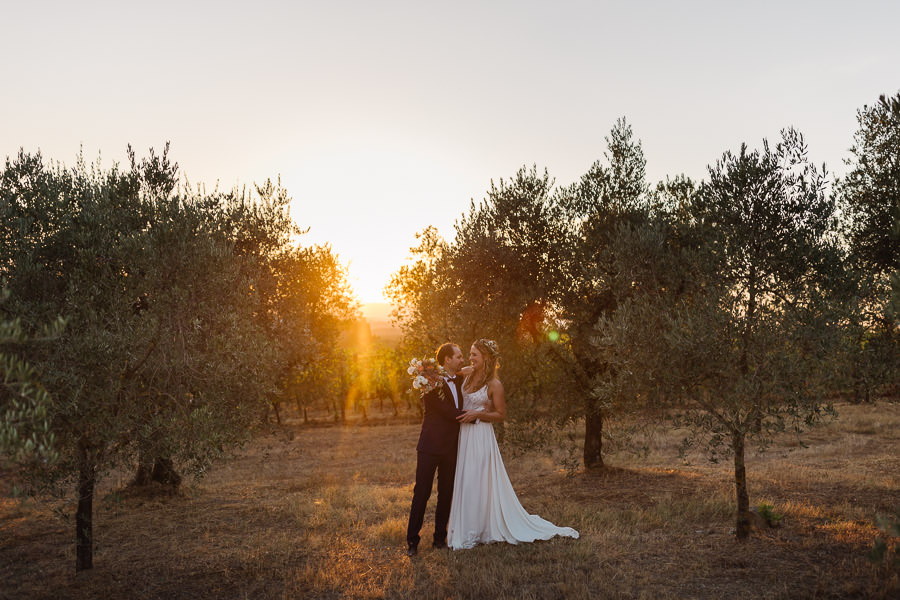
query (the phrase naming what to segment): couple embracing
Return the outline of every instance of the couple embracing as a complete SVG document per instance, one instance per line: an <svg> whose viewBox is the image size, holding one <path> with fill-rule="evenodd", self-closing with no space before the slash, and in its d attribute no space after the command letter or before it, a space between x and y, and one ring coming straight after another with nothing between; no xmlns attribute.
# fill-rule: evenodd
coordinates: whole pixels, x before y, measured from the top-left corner
<svg viewBox="0 0 900 600"><path fill-rule="evenodd" d="M463 368L464 358L460 347L451 343L443 344L436 353L436 362L449 374L439 386L423 395L424 415L417 451L416 477L407 533L408 556L417 555L426 506L432 490L435 473L438 479L438 489L433 548L468 549L480 543L505 542L514 544L550 538L557 535L578 538L578 532L568 527L558 527L536 515L529 515L520 504L509 479L499 451L492 424L505 420L506 409L503 386L496 374L500 352L492 340L480 339L472 344L469 356L470 366Z"/></svg>

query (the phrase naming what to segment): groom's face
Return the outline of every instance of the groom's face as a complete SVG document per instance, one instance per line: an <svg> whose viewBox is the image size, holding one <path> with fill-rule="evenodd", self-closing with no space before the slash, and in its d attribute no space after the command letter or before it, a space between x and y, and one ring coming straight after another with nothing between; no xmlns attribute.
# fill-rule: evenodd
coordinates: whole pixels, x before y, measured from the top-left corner
<svg viewBox="0 0 900 600"><path fill-rule="evenodd" d="M445 370L454 375L462 367L464 360L462 352L459 347L454 347L454 351L452 355L444 359L444 365Z"/></svg>

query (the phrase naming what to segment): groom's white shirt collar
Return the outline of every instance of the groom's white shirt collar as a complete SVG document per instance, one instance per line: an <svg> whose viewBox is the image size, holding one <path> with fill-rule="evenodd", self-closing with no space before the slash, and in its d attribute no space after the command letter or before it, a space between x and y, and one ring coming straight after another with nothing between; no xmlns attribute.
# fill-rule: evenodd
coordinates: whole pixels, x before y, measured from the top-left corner
<svg viewBox="0 0 900 600"><path fill-rule="evenodd" d="M454 400L454 406L461 408L461 404L459 400L457 388L450 380L450 375L444 376L445 382L446 380L453 396Z"/></svg>

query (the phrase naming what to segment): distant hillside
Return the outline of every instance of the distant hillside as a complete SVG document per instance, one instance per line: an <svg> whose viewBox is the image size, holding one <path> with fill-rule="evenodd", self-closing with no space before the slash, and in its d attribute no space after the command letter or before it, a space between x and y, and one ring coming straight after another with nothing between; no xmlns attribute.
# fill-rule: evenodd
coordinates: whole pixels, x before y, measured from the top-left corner
<svg viewBox="0 0 900 600"><path fill-rule="evenodd" d="M361 311L364 317L371 323L374 321L389 321L389 315L393 307L390 303L367 303L361 305Z"/></svg>
<svg viewBox="0 0 900 600"><path fill-rule="evenodd" d="M384 342L390 345L395 345L399 343L401 338L401 331L397 328L392 326L389 315L393 308L391 304L387 303L369 303L361 305L361 311L365 320L369 323L372 335L380 339Z"/></svg>

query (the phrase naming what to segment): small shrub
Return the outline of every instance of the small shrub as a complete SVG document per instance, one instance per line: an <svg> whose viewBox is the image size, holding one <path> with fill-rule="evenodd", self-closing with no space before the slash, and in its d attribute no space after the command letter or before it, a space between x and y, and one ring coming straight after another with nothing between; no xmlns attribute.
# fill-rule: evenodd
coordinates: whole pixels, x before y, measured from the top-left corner
<svg viewBox="0 0 900 600"><path fill-rule="evenodd" d="M757 507L758 514L763 518L770 527L777 527L782 519L784 515L774 512L774 506L766 503L760 503Z"/></svg>
<svg viewBox="0 0 900 600"><path fill-rule="evenodd" d="M869 553L869 559L873 564L882 565L887 569L891 568L900 570L900 509L898 509L893 516L880 515L876 520L877 527L883 535L876 538L872 548Z"/></svg>

